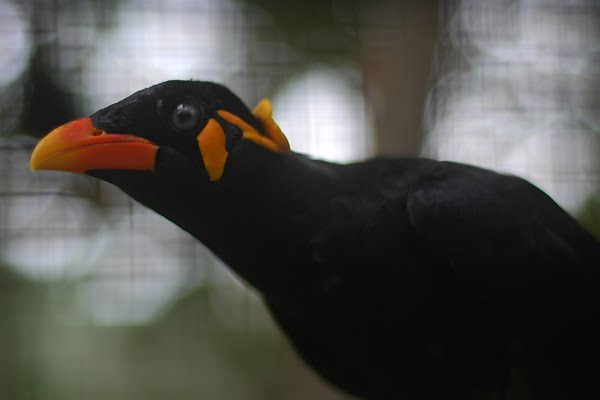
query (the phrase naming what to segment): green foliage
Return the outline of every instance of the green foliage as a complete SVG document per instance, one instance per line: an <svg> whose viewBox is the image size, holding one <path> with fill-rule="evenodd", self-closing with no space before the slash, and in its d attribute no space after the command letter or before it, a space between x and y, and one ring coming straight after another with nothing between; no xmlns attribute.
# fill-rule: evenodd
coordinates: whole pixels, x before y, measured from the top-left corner
<svg viewBox="0 0 600 400"><path fill-rule="evenodd" d="M600 240L600 192L597 192L589 196L589 197L579 213L578 219L587 230L591 232L594 236Z"/></svg>

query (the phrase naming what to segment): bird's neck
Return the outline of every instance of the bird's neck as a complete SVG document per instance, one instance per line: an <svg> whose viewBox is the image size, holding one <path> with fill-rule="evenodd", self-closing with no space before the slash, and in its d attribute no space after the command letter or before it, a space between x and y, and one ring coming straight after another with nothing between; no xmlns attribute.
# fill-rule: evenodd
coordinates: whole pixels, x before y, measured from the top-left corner
<svg viewBox="0 0 600 400"><path fill-rule="evenodd" d="M245 162L252 157L239 157L239 161L231 160L228 166L236 174L224 175L223 180L208 201L198 198L198 204L203 204L202 211L195 214L192 219L183 224L177 223L195 236L245 280L265 294L273 295L272 291L287 290L292 286L302 285L297 280L309 274L299 269L310 268L310 249L307 250L309 230L302 222L306 213L326 202L343 189L339 178L340 166L314 161L299 155L293 154L284 156L278 155L263 162Z"/></svg>

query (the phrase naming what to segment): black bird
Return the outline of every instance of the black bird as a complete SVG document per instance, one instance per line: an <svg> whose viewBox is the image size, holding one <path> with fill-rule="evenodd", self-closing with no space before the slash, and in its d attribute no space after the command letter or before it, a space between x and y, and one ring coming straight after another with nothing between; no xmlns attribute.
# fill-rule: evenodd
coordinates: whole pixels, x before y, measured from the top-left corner
<svg viewBox="0 0 600 400"><path fill-rule="evenodd" d="M111 183L192 234L260 292L271 313L306 362L330 382L355 395L373 399L561 399L600 398L598 334L597 321L600 302L600 244L548 196L523 179L472 166L420 158L378 158L347 165L328 163L291 152L286 138L271 117L271 103L263 100L253 112L227 88L210 82L168 81L138 92L85 118L63 125L44 138L32 153L31 167L85 173Z"/></svg>

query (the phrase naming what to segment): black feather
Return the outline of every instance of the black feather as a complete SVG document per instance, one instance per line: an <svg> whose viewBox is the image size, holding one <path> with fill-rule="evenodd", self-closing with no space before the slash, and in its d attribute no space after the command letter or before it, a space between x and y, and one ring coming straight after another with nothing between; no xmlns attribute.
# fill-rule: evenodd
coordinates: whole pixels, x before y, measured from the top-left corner
<svg viewBox="0 0 600 400"><path fill-rule="evenodd" d="M239 131L230 126L234 140L222 179L210 183L198 155L195 134L178 136L168 130L162 110L185 98L198 102L210 113L224 108L264 132L245 105L226 89L213 83L191 82L166 82L140 92L91 116L99 128L143 136L161 145L154 172L116 171L89 171L91 175L107 180L194 235L262 294L273 315L307 363L333 384L362 397L384 399L569 399L600 396L596 382L598 370L598 328L600 280L600 244L543 192L522 179L471 166L425 159L380 158L342 166L313 160L299 154L277 154L239 137Z"/></svg>

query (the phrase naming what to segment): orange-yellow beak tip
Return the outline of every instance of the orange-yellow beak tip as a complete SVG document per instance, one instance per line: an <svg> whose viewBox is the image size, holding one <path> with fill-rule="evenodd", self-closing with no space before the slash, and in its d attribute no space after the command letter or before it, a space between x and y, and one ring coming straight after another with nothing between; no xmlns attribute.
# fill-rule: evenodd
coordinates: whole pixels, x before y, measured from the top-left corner
<svg viewBox="0 0 600 400"><path fill-rule="evenodd" d="M93 126L92 120L88 117L76 120L56 128L40 141L35 148L31 156L30 165L31 170L56 170L80 173L96 169L114 169L149 170L153 169L158 146L146 139L133 135L114 133L107 133Z"/></svg>

